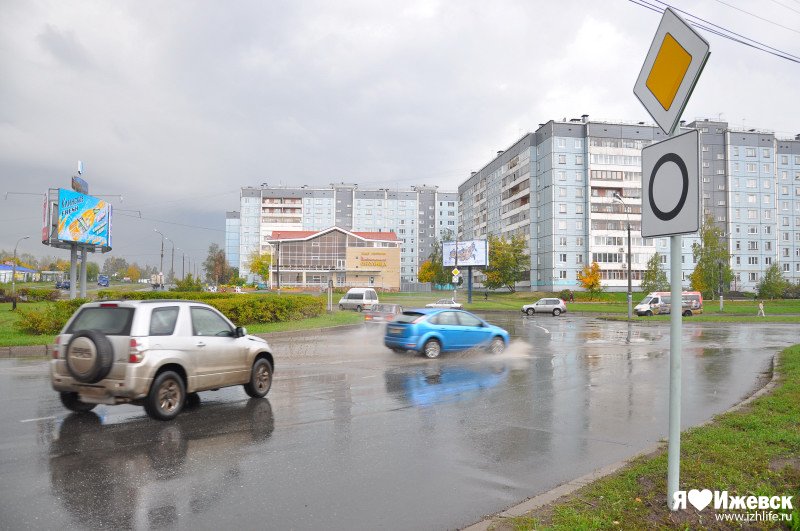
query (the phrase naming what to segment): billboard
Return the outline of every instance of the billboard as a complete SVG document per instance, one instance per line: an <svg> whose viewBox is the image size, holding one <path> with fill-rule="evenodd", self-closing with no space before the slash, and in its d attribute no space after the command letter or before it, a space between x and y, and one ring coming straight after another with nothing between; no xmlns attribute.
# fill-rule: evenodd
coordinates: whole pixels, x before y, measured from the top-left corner
<svg viewBox="0 0 800 531"><path fill-rule="evenodd" d="M472 240L470 241L448 242L442 242L443 250L443 266L447 267L452 266L484 266L488 265L488 244L486 240Z"/></svg>
<svg viewBox="0 0 800 531"><path fill-rule="evenodd" d="M57 239L64 242L83 243L96 246L111 247L111 205L103 200L67 189L58 189L58 218Z"/></svg>

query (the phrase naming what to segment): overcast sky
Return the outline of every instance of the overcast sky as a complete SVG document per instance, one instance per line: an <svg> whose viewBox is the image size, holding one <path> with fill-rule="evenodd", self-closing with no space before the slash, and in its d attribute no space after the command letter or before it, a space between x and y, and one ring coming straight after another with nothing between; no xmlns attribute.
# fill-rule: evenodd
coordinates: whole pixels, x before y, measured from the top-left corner
<svg viewBox="0 0 800 531"><path fill-rule="evenodd" d="M158 265L161 239L152 229L159 228L193 259L203 259L211 242L223 243L225 210L238 210L239 188L262 184L323 186L344 180L366 187L405 187L423 183L451 191L502 149L548 120L590 115L592 120L653 122L631 91L662 15L625 0L497 1L474 0L332 1L57 1L3 0L0 13L0 249L11 250L19 237L29 235L19 252L68 257L68 252L41 245L41 194L50 187L67 187L81 159L91 195L108 195L115 208L113 254L141 264ZM702 31L713 52L683 117L725 119L731 126L772 130L783 139L800 133L800 65ZM703 19L790 54L800 57L800 0L676 0L671 4Z"/></svg>

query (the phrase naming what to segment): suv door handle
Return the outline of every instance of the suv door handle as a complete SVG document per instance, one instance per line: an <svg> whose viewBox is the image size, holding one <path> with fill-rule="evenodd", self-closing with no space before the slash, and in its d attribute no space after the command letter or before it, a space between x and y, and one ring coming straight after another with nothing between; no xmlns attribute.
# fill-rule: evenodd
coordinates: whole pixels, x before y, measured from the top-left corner
<svg viewBox="0 0 800 531"><path fill-rule="evenodd" d="M207 345L204 342L200 341L198 341L197 344L198 347L203 347Z"/></svg>

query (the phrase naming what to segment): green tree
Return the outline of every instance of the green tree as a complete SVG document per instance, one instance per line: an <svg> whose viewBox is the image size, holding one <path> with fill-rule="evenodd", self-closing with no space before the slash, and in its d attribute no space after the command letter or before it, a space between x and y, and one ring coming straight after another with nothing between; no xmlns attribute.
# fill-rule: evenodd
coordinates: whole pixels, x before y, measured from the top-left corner
<svg viewBox="0 0 800 531"><path fill-rule="evenodd" d="M785 290L789 287L789 283L785 278L778 263L774 263L768 267L757 287L757 294L759 298L775 299L783 297Z"/></svg>
<svg viewBox="0 0 800 531"><path fill-rule="evenodd" d="M690 277L692 290L702 292L705 297L712 298L715 291L719 289L720 284L728 286L734 277L729 264L730 255L723 239L722 229L715 225L711 216L707 216L700 230L700 243L695 245L692 251L696 266Z"/></svg>
<svg viewBox="0 0 800 531"><path fill-rule="evenodd" d="M658 291L668 291L670 287L668 279L661 262L661 256L657 251L648 261L642 276L641 289L644 293L648 293Z"/></svg>
<svg viewBox="0 0 800 531"><path fill-rule="evenodd" d="M226 284L232 279L233 271L226 259L224 250L220 248L218 244L212 243L209 248L207 257L203 264L206 276L206 280L215 284Z"/></svg>
<svg viewBox="0 0 800 531"><path fill-rule="evenodd" d="M272 265L272 254L268 253L261 253L258 249L254 249L249 258L249 268L250 272L259 277L263 281L269 280L270 269Z"/></svg>
<svg viewBox="0 0 800 531"><path fill-rule="evenodd" d="M127 262L124 258L118 257L108 257L104 262L102 269L102 273L111 276L125 276L129 264Z"/></svg>
<svg viewBox="0 0 800 531"><path fill-rule="evenodd" d="M99 264L92 261L87 261L87 281L93 282L97 280L99 273L100 269Z"/></svg>
<svg viewBox="0 0 800 531"><path fill-rule="evenodd" d="M581 285L590 295L590 300L594 298L594 296L602 291L600 267L597 262L592 262L590 265L586 265L577 275L577 279Z"/></svg>
<svg viewBox="0 0 800 531"><path fill-rule="evenodd" d="M490 289L505 287L514 293L516 282L523 279L523 275L530 268L530 259L526 252L527 245L525 238L522 234L516 234L509 240L503 237L488 236L489 250L488 265L485 270L486 279L485 286Z"/></svg>
<svg viewBox="0 0 800 531"><path fill-rule="evenodd" d="M181 280L176 280L176 286L175 290L182 292L198 292L203 290L203 282L198 278L194 278L192 273L187 274L185 279Z"/></svg>

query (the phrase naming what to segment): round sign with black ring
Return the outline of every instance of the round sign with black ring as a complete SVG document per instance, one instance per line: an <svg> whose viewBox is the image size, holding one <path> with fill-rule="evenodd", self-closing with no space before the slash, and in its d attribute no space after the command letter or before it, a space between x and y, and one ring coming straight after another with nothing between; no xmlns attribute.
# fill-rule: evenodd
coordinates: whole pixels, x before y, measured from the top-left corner
<svg viewBox="0 0 800 531"><path fill-rule="evenodd" d="M687 167L681 157L675 153L667 153L660 158L655 165L651 173L649 184L648 197L649 203L656 217L663 221L668 221L673 219L679 214L685 203L688 193L689 180ZM682 189L680 198L677 204L672 210L665 212L658 208L654 199L653 193L654 187L654 179L658 172L661 166L668 162L672 162L677 165L681 172L682 180Z"/></svg>

